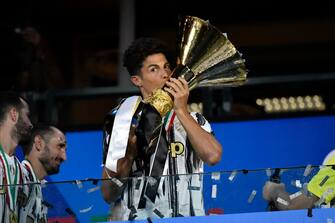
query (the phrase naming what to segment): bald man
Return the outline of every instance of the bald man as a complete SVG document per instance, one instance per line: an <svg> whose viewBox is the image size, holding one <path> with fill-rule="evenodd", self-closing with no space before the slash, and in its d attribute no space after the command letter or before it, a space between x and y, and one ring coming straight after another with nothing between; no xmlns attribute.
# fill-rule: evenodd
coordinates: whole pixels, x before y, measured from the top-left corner
<svg viewBox="0 0 335 223"><path fill-rule="evenodd" d="M40 126L34 129L29 143L25 150L25 160L22 161L22 165L25 167L28 180L33 184L29 184L29 195L27 205L22 210L20 214L20 219L26 219L26 223L34 223L47 222L47 208L43 200L41 181L47 176L56 174L60 171L60 166L66 159L66 139L64 133L55 127L53 126Z"/></svg>

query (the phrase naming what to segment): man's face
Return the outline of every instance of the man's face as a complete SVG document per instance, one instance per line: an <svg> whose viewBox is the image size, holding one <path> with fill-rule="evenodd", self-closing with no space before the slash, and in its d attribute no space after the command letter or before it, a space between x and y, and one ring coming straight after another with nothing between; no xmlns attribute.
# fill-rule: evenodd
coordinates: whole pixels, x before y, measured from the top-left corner
<svg viewBox="0 0 335 223"><path fill-rule="evenodd" d="M163 53L157 53L159 54L154 54L149 56L144 60L142 68L140 70L140 74L136 76L138 80L139 81L135 83L135 85L139 86L144 98L148 97L152 92L156 89L162 88L167 80L170 78L171 72L170 65Z"/></svg>
<svg viewBox="0 0 335 223"><path fill-rule="evenodd" d="M25 101L21 100L24 106L23 107L19 112L19 114L17 122L13 130L13 133L17 138L19 142L25 142L29 139L32 128L32 124L29 117L29 109L28 105Z"/></svg>
<svg viewBox="0 0 335 223"><path fill-rule="evenodd" d="M61 163L65 161L66 159L66 140L64 135L62 132L55 128L54 129L53 127L54 131L48 140L43 140L45 141L45 145L44 150L39 159L48 175L51 175L56 174L59 172Z"/></svg>

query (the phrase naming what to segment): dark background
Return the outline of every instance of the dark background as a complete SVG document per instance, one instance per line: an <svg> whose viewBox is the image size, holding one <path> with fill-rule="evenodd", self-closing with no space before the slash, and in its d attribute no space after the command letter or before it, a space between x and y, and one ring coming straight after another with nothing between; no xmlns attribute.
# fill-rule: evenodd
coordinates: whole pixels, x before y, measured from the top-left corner
<svg viewBox="0 0 335 223"><path fill-rule="evenodd" d="M258 118L328 114L334 112L334 99L333 88L335 77L333 53L335 49L335 13L329 3L321 1L311 3L303 2L294 4L290 1L278 1L266 3L255 1L206 1L201 3L194 1L169 1L137 0L135 4L135 37L147 36L159 38L167 42L173 50L176 45L176 35L178 28L178 17L185 15L196 16L209 21L223 32L227 33L230 40L246 59L246 65L249 70L247 85L237 88L196 90L191 95L190 101L198 102L207 99L207 116L212 120L236 120ZM48 49L63 81L61 85L57 85L41 88L38 95L43 94L39 101L34 101L40 114L39 120L50 120L67 128L89 126L98 126L102 123L104 114L117 103L119 99L128 93L110 93L86 96L78 95L73 97L73 92L66 92L65 97L55 97L52 103L58 115L53 119L49 117L45 94L51 90L71 90L96 87L117 87L119 44L120 1L112 0L104 0L90 1L86 0L32 1L13 2L1 8L2 13L1 26L2 34L1 43L5 46L16 44L14 29L26 26L33 26L48 44ZM294 112L267 115L255 102L257 98L264 98L315 95L322 95L327 110L314 112ZM3 68L1 85L2 89L13 87L4 76L15 76L17 62ZM222 109L224 100L231 104L231 109ZM3 50L2 61L9 59ZM88 111L83 114L83 107ZM37 89L27 89L31 92Z"/></svg>

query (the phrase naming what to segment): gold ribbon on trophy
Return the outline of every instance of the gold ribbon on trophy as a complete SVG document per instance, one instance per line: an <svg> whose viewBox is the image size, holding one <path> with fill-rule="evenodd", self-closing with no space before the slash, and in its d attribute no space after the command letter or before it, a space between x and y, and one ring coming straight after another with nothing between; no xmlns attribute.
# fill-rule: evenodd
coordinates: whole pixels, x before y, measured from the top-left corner
<svg viewBox="0 0 335 223"><path fill-rule="evenodd" d="M193 16L186 16L179 20L178 47L179 55L178 64L172 75L174 78L183 77L188 83L190 91L197 87L224 86L239 86L245 83L248 71L245 66L245 61L224 33L222 33L215 27L208 22ZM162 117L166 115L173 107L173 101L171 95L161 89L158 89L153 92L152 96L144 101L150 104L159 112Z"/></svg>

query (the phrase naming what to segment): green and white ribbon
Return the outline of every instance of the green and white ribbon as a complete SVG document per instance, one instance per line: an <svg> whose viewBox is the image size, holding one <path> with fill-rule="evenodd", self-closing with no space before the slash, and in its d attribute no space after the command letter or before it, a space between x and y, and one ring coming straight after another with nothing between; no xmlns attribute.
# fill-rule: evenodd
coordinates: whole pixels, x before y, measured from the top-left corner
<svg viewBox="0 0 335 223"><path fill-rule="evenodd" d="M15 167L15 172L14 179L12 182L12 178L9 165L7 160L6 155L1 145L0 146L0 158L4 168L4 178L6 181L6 190L8 197L7 203L8 203L10 210L14 211L15 209L17 198L18 188L17 184L19 183L20 179L19 174L20 176L19 165L17 159L14 159Z"/></svg>

